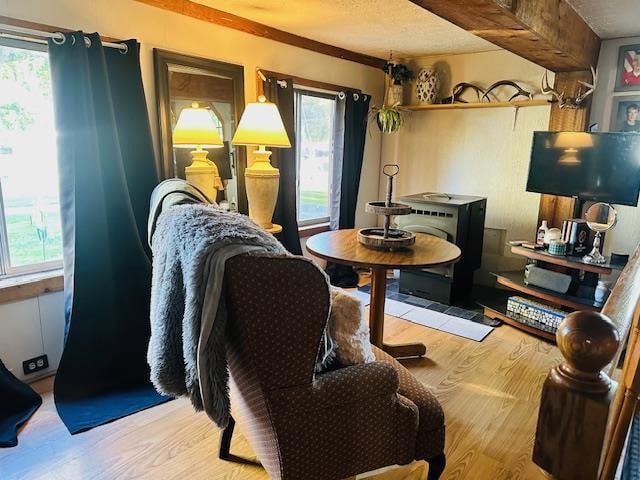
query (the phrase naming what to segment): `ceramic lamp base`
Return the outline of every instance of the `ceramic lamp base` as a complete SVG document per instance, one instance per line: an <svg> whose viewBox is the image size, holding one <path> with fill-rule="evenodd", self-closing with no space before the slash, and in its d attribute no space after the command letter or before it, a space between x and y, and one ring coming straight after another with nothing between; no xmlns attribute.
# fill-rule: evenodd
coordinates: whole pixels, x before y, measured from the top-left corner
<svg viewBox="0 0 640 480"><path fill-rule="evenodd" d="M187 180L197 186L209 199L212 203L216 201L218 191L225 189L217 167L213 162L208 159L206 150L199 149L191 152L192 160L192 164L185 168L185 176Z"/></svg>
<svg viewBox="0 0 640 480"><path fill-rule="evenodd" d="M255 159L252 165L245 170L245 183L249 208L249 217L256 223L266 230L275 233L281 231L282 227L272 223L272 218L277 200L279 187L279 170L273 167L270 163L270 158L271 152L261 148L253 152Z"/></svg>

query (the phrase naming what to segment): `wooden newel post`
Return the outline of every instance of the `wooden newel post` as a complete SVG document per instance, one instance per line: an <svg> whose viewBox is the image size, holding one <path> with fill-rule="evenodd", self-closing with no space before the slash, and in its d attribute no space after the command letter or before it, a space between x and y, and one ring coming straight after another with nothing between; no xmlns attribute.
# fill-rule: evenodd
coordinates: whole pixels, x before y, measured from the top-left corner
<svg viewBox="0 0 640 480"><path fill-rule="evenodd" d="M614 396L615 384L603 370L613 359L618 349L620 341L617 329L607 317L599 313L587 311L580 311L569 314L558 328L556 336L558 346L564 358L563 363L551 370L543 386L533 456L533 461L553 478L560 480L588 480L597 479L609 409Z"/></svg>

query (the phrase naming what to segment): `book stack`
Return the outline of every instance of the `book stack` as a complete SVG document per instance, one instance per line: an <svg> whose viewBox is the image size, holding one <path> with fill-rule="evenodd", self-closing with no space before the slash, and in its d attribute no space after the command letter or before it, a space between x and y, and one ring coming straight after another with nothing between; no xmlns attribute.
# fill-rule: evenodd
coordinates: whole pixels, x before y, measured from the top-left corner
<svg viewBox="0 0 640 480"><path fill-rule="evenodd" d="M563 220L562 233L561 239L566 243L566 255L579 256L587 254L591 249L590 236L591 238L590 231L585 219L574 218L574 219Z"/></svg>
<svg viewBox="0 0 640 480"><path fill-rule="evenodd" d="M567 313L563 311L535 301L519 296L513 296L507 299L507 311L514 313L549 327L554 331L564 319Z"/></svg>

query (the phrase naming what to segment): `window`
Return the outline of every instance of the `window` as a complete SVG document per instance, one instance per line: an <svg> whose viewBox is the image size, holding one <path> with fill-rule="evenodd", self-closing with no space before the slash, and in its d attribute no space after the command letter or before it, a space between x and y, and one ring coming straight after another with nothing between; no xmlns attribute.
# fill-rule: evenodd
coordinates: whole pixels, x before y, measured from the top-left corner
<svg viewBox="0 0 640 480"><path fill-rule="evenodd" d="M310 225L328 222L330 218L330 206L333 160L334 121L336 114L336 95L327 94L296 89L295 104L296 118L298 186L297 191L297 200L298 222L300 226Z"/></svg>
<svg viewBox="0 0 640 480"><path fill-rule="evenodd" d="M60 221L56 148L52 94L48 56L46 47L31 43L2 40L0 44L0 275L46 270L60 267L62 255L62 237Z"/></svg>

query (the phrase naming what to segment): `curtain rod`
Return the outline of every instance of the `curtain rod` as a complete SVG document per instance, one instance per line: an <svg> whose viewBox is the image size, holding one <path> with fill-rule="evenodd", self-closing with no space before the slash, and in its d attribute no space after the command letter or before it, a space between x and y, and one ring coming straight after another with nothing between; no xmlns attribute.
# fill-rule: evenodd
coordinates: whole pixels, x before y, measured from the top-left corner
<svg viewBox="0 0 640 480"><path fill-rule="evenodd" d="M61 44L66 41L66 35L61 32L50 32L0 23L0 37L28 41L41 44L47 44L47 41L36 37L52 38L55 43ZM102 45L111 48L116 48L125 54L128 50L128 46L122 43L102 42ZM92 44L89 38L85 36L84 39L88 47Z"/></svg>
<svg viewBox="0 0 640 480"><path fill-rule="evenodd" d="M257 68L256 71L256 80L259 79L263 81L266 81L267 76L275 77L276 80L283 80L288 78L292 79L294 84L304 86L305 88L310 87L333 92L356 93L354 94L363 95L361 90L319 81L306 78L299 77L295 75L289 75L282 73L274 72ZM261 91L261 82L258 82L259 86L258 91Z"/></svg>
<svg viewBox="0 0 640 480"><path fill-rule="evenodd" d="M308 86L301 84L294 83L294 86L306 91L322 93L333 95L335 95L342 100L345 99L347 94L351 94L356 101L362 96L366 98L366 95L358 92L343 89L338 91L339 90L332 90ZM282 87L283 85L280 84L281 80L277 80L278 84ZM286 88L286 82L284 86Z"/></svg>

